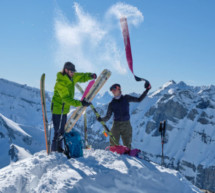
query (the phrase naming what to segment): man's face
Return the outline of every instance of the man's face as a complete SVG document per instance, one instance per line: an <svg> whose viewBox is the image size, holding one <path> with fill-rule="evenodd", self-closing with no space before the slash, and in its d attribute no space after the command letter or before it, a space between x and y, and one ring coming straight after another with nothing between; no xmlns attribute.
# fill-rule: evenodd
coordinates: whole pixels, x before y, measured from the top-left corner
<svg viewBox="0 0 215 193"><path fill-rule="evenodd" d="M69 70L69 73L68 73L71 78L73 77L74 74L75 73Z"/></svg>
<svg viewBox="0 0 215 193"><path fill-rule="evenodd" d="M120 88L118 87L116 88L114 88L110 91L113 93L114 97L120 96L121 92Z"/></svg>
<svg viewBox="0 0 215 193"><path fill-rule="evenodd" d="M66 69L65 70L65 71L70 78L72 78L74 74L74 72L70 70Z"/></svg>

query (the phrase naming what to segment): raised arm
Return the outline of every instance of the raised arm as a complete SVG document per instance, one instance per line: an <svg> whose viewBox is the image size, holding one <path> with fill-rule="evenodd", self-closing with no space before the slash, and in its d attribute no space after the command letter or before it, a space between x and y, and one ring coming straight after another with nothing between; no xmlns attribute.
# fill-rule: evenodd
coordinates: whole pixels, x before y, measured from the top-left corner
<svg viewBox="0 0 215 193"><path fill-rule="evenodd" d="M141 102L146 96L148 92L151 88L151 86L149 82L146 82L145 85L146 90L139 96L141 97L134 97L130 95L127 95L125 96L128 102Z"/></svg>
<svg viewBox="0 0 215 193"><path fill-rule="evenodd" d="M75 73L73 77L74 82L76 83L77 82L81 82L79 83L83 82L86 82L92 79L96 78L96 74L92 73ZM94 76L95 74L95 78Z"/></svg>

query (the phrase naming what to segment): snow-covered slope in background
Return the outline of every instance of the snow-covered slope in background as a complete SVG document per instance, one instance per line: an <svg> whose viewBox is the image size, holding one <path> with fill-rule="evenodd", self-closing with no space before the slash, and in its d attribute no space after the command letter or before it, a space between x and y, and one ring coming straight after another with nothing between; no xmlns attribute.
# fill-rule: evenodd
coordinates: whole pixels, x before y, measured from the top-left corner
<svg viewBox="0 0 215 193"><path fill-rule="evenodd" d="M22 161L10 165L0 170L0 192L9 193L13 192L20 193L41 193L50 192L54 193L60 192L64 193L68 192L73 193L108 193L112 192L117 193L148 193L146 192L155 193L198 193L202 192L185 179L181 174L174 170L163 168L158 165L125 155L121 156L105 150L85 150L84 157L75 159L68 160L63 154L53 153L49 156L47 156L45 151L40 152Z"/></svg>
<svg viewBox="0 0 215 193"><path fill-rule="evenodd" d="M0 168L6 166L11 162L19 160L24 158L29 155L39 151L45 149L44 135L42 118L42 114L40 98L40 93L39 89L29 87L25 85L22 85L2 79L0 79L0 146L2 147L0 150ZM51 109L50 108L50 98L47 94L47 110ZM51 116L50 111L48 111L49 117Z"/></svg>
<svg viewBox="0 0 215 193"><path fill-rule="evenodd" d="M6 117L14 121L15 122L26 126L39 127L41 126L42 119L41 114L41 106L40 93L39 89L33 88L26 85L22 85L9 81L2 79L0 79L0 113L1 113ZM50 99L51 100L47 95L47 106L50 107ZM50 113L50 108L46 108L48 109Z"/></svg>
<svg viewBox="0 0 215 193"><path fill-rule="evenodd" d="M1 137L0 144L1 148L0 149L0 166L2 167L8 165L9 162L10 164L10 161L15 161L19 160L21 158L27 158L25 157L29 155L28 152L27 154L28 148L23 149L23 151L19 151L15 145L13 144L24 147L32 144L32 137L29 135L21 128L14 122L8 119L1 114L0 115L0 127L1 125L0 136ZM40 145L39 144L35 144L36 147ZM10 160L10 156L13 159L11 160ZM5 154L6 151L9 154Z"/></svg>

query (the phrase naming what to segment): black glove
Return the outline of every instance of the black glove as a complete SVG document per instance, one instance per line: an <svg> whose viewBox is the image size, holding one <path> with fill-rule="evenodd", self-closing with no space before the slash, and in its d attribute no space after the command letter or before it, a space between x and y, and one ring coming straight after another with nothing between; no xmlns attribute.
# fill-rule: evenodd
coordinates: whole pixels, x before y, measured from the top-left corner
<svg viewBox="0 0 215 193"><path fill-rule="evenodd" d="M151 88L151 84L148 82L150 81L146 81L144 86L146 90L150 90Z"/></svg>
<svg viewBox="0 0 215 193"><path fill-rule="evenodd" d="M100 116L98 117L95 118L100 122L102 121L101 117Z"/></svg>
<svg viewBox="0 0 215 193"><path fill-rule="evenodd" d="M98 76L94 73L91 73L91 77L94 79L98 78L96 77Z"/></svg>
<svg viewBox="0 0 215 193"><path fill-rule="evenodd" d="M91 103L86 101L84 98L81 102L82 104L82 106L87 107L91 105Z"/></svg>

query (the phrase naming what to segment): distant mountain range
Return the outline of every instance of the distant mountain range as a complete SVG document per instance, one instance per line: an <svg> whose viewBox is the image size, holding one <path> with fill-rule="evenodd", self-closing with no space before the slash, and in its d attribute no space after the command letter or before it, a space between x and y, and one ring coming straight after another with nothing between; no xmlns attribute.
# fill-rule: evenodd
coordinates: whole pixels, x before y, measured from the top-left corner
<svg viewBox="0 0 215 193"><path fill-rule="evenodd" d="M215 183L214 183L215 169L215 85L198 87L190 86L182 82L176 83L173 81L169 81L156 91L151 93L140 103L130 103L131 122L133 129L133 148L138 148L142 150L146 159L161 164L161 138L158 130L160 121L167 120L167 128L164 147L164 161L166 166L178 170L188 179L198 187L210 190L215 191ZM3 167L14 161L19 160L46 148L45 147L40 98L40 93L38 89L19 84L2 79L0 79L0 144L1 148L0 167ZM97 122L95 116L89 107L87 110L87 119L89 143L95 148L103 149L109 145L108 140L102 133L103 129L99 122ZM93 102L103 117L107 110L107 106L113 97L107 92L102 95L97 95ZM83 136L83 116L76 124L75 129L81 131ZM51 114L50 110L51 98L47 92L47 105L49 120L51 120ZM112 119L106 123L110 129L113 121L112 122ZM76 93L76 97L80 99L80 94ZM132 93L132 95L138 96L138 94Z"/></svg>

